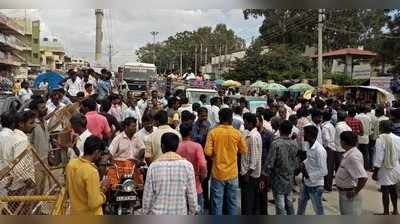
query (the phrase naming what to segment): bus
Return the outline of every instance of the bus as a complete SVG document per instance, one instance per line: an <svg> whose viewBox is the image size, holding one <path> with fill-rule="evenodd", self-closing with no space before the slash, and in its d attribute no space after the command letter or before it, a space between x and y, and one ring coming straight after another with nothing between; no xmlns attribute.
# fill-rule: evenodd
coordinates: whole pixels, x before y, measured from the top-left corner
<svg viewBox="0 0 400 224"><path fill-rule="evenodd" d="M154 80L156 78L157 72L156 66L154 64L142 63L126 63L123 67L123 79L127 82L129 90L132 91L146 91L150 81Z"/></svg>

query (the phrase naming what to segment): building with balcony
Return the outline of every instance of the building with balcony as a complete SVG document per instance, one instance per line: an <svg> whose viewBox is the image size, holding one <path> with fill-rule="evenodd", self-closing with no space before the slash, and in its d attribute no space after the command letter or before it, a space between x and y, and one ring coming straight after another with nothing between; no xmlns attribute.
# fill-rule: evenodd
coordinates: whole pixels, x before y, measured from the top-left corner
<svg viewBox="0 0 400 224"><path fill-rule="evenodd" d="M65 69L64 62L64 58L65 54L64 47L62 40L57 37L54 37L50 36L48 37L44 37L40 39L41 64L41 69L44 70L51 70L56 71L56 70L60 71Z"/></svg>
<svg viewBox="0 0 400 224"><path fill-rule="evenodd" d="M10 78L16 78L12 76L18 75L18 68L24 63L23 59L20 55L23 49L23 44L20 39L24 34L24 27L17 23L12 19L1 13L0 14L0 72L2 76L6 76Z"/></svg>
<svg viewBox="0 0 400 224"><path fill-rule="evenodd" d="M83 58L74 56L65 56L64 59L65 66L65 70L73 69L78 68L86 68L90 67L90 65L88 61Z"/></svg>

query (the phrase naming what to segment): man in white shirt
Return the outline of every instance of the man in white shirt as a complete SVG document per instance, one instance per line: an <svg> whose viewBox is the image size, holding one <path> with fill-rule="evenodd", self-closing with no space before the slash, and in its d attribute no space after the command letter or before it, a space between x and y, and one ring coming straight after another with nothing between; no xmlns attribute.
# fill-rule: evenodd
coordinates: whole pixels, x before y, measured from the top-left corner
<svg viewBox="0 0 400 224"><path fill-rule="evenodd" d="M233 108L233 117L232 126L236 129L240 130L242 133L244 130L244 121L242 115L242 108L238 105Z"/></svg>
<svg viewBox="0 0 400 224"><path fill-rule="evenodd" d="M371 120L369 116L366 113L367 107L361 104L360 109L360 114L355 117L360 120L362 124L363 128L363 135L359 137L358 141L359 145L359 149L363 155L365 168L367 170L371 170L372 168L372 161L369 154L369 137L371 134Z"/></svg>
<svg viewBox="0 0 400 224"><path fill-rule="evenodd" d="M325 179L324 183L324 187L326 191L332 191L332 186L335 167L335 151L336 153L335 136L336 130L332 123L332 112L329 110L325 110L323 113L323 122L321 126L323 147L326 149L327 153L327 167L328 173Z"/></svg>
<svg viewBox="0 0 400 224"><path fill-rule="evenodd" d="M61 92L60 94L59 90L54 90L51 94L50 99L47 100L46 106L48 110L48 114L49 114L55 111L57 108L60 109L64 107L65 107L65 103L64 105L61 101Z"/></svg>
<svg viewBox="0 0 400 224"><path fill-rule="evenodd" d="M143 126L143 128L138 131L135 135L137 140L143 142L143 146L144 144L147 148L149 146L150 142L149 136L156 130L157 130L157 127L154 127L154 125L153 118L148 114L144 114L144 115L141 122ZM142 157L143 158L138 158L142 161L144 161L144 153Z"/></svg>
<svg viewBox="0 0 400 224"><path fill-rule="evenodd" d="M347 124L345 120L346 120L347 114L345 111L338 111L337 117L338 117L337 123L335 127L335 150L336 148L335 157L335 171L336 173L340 165L343 155L345 151L342 147L341 144L340 136L342 132L347 131L352 131L352 129Z"/></svg>
<svg viewBox="0 0 400 224"><path fill-rule="evenodd" d="M143 154L145 150L145 146L143 142L138 140L135 135L137 123L136 119L132 117L126 118L123 122L125 130L116 136L112 141L109 147L110 154L111 154L114 160L129 160L133 159L139 161L140 154Z"/></svg>
<svg viewBox="0 0 400 224"><path fill-rule="evenodd" d="M36 115L32 110L16 113L15 122L16 125L12 135L9 140L8 148L2 148L4 153L0 159L1 161L5 162L10 165L23 153L27 150L28 151L11 171L11 176L9 180L9 195L25 195L30 189L34 189L35 179L35 171L34 160L32 152L28 150L29 145L30 145L29 141L28 134L32 133L35 126L35 119Z"/></svg>
<svg viewBox="0 0 400 224"><path fill-rule="evenodd" d="M139 109L140 115L140 117L143 116L143 115L145 111L148 106L148 97L146 92L144 92L141 94L141 98L137 103L137 105Z"/></svg>
<svg viewBox="0 0 400 224"><path fill-rule="evenodd" d="M75 97L78 92L83 92L84 90L83 86L84 84L81 78L77 76L76 72L72 71L69 71L69 77L65 84L65 88L70 96Z"/></svg>
<svg viewBox="0 0 400 224"><path fill-rule="evenodd" d="M146 162L149 164L153 161L157 159L162 153L161 142L161 138L163 134L168 133L173 133L177 135L181 140L181 136L179 132L172 128L168 125L168 115L166 111L160 110L155 116L155 120L158 121L158 129L153 132L149 137L149 143L150 144L146 145L145 156Z"/></svg>
<svg viewBox="0 0 400 224"><path fill-rule="evenodd" d="M327 167L327 158L326 151L320 143L316 140L318 135L318 129L314 126L305 126L304 129L304 140L308 142L311 147L307 151L307 158L301 163L300 168L303 174L303 181L299 199L298 206L297 215L304 215L307 205L309 199L311 199L315 213L318 215L324 215L324 210L322 202L322 195L324 191L324 177L328 174Z"/></svg>
<svg viewBox="0 0 400 224"><path fill-rule="evenodd" d="M211 128L215 127L219 122L219 116L218 114L220 109L219 106L221 104L220 100L221 101L219 97L215 97L210 100L211 104L211 106L209 110L209 119L211 126Z"/></svg>
<svg viewBox="0 0 400 224"><path fill-rule="evenodd" d="M256 208L258 207L259 201L260 196L257 194L259 185L258 182L261 175L261 163L262 145L262 141L261 136L256 127L257 123L257 118L255 114L247 113L244 116L244 122L245 128L247 132L246 137L246 141L248 148L248 153L241 156L241 168L240 172L241 184L241 200L242 204L241 209L242 210L241 215L256 215Z"/></svg>
<svg viewBox="0 0 400 224"><path fill-rule="evenodd" d="M0 171L8 165L7 161L2 160L7 157L4 156L8 153L4 150L11 148L10 143L12 143L6 139L10 139L13 135L13 131L15 119L13 114L9 112L4 112L6 113L1 114L0 122L1 122L0 139Z"/></svg>
<svg viewBox="0 0 400 224"><path fill-rule="evenodd" d="M78 113L73 115L70 119L71 127L76 135L74 139L74 143L72 147L72 148L69 149L68 154L70 159L79 157L83 155L84 153L84 144L87 138L93 134L86 128L87 123L87 119L86 118L83 114Z"/></svg>

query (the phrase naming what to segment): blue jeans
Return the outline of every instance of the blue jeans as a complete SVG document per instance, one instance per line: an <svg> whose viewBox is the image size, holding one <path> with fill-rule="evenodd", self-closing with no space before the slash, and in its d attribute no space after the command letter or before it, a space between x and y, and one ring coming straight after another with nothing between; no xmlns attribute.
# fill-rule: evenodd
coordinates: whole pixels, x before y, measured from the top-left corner
<svg viewBox="0 0 400 224"><path fill-rule="evenodd" d="M307 206L308 200L312 199L311 200L313 206L314 212L318 215L322 215L324 214L324 210L322 202L322 195L324 191L324 187L322 186L309 187L302 183L300 194L300 197L298 202L298 206L297 215L304 215Z"/></svg>
<svg viewBox="0 0 400 224"><path fill-rule="evenodd" d="M197 194L198 203L199 207L198 215L204 215L204 202L203 193L198 193L200 194Z"/></svg>
<svg viewBox="0 0 400 224"><path fill-rule="evenodd" d="M273 191L273 195L275 203L275 214L278 215L293 215L294 213L293 201L292 197L292 193L286 194L281 194L274 192Z"/></svg>
<svg viewBox="0 0 400 224"><path fill-rule="evenodd" d="M212 178L211 183L211 215L223 215L223 206L226 210L227 215L233 215L237 214L238 206L238 198L239 186L238 179L237 177L231 180L221 181ZM224 201L227 204L224 206Z"/></svg>

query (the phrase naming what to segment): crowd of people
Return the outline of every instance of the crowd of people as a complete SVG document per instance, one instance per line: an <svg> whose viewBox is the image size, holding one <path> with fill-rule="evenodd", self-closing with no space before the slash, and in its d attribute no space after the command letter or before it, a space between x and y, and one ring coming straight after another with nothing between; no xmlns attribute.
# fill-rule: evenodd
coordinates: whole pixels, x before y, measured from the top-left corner
<svg viewBox="0 0 400 224"><path fill-rule="evenodd" d="M73 139L66 149L67 155L65 178L71 207L70 214L103 214L102 207L106 200L105 193L110 187L110 181L97 166L104 156L117 160L135 160L148 165L142 202L142 214L196 215L220 215L224 214L263 215L271 214L267 207L271 201L275 206L275 215L304 215L309 200L316 215L326 214L323 203L325 194L334 190L338 191L340 214L360 215L362 211L362 191L371 173L371 177L379 185L382 196L383 214L398 214L396 185L400 180L400 108L393 108L386 105L360 104L335 98L323 99L317 95L308 100L300 97L290 101L283 97L268 95L266 104L257 108L256 113L251 113L245 98L241 98L238 104L233 104L223 89L207 103L207 96L201 96L199 102L189 102L182 89L162 95L156 90L136 96L124 91L123 82L116 86L111 81L111 73L104 69L99 77L94 77L91 70L69 72L69 77L60 88L53 89L47 96L37 96L29 92L29 86L22 84L22 100L30 101L28 109L17 113L7 112L1 115L0 146L0 170L6 168L22 154L28 145L32 145L44 160L55 145L51 142L49 121L54 114L71 104L79 105L69 120ZM30 172L13 176L5 189L9 195L20 195L26 193L35 182L35 194L44 194L46 182L43 169L35 168L33 156L25 156ZM297 210L293 204L295 185L300 185ZM268 197L268 192L272 192L273 200ZM391 213L389 207L390 201L393 208Z"/></svg>

